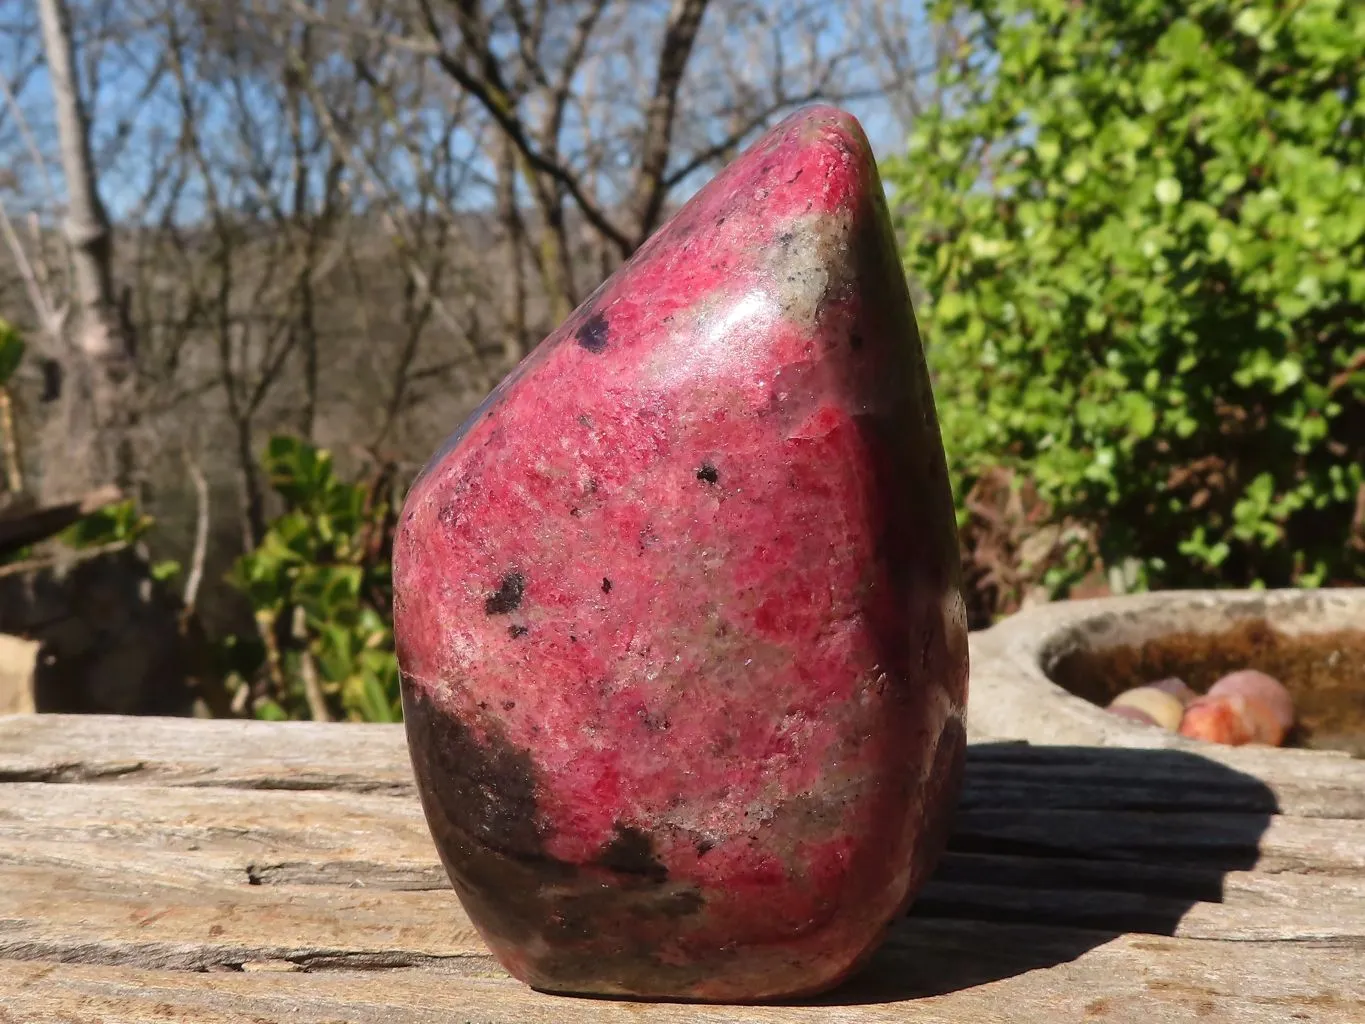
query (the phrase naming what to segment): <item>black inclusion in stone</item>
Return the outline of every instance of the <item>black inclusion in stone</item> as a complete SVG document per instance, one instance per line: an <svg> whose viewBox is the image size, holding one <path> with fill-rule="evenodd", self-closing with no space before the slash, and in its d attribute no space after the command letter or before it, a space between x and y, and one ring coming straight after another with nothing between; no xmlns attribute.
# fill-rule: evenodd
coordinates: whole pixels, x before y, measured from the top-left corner
<svg viewBox="0 0 1365 1024"><path fill-rule="evenodd" d="M509 636L513 639L518 639L527 635L529 631L527 626L522 625L513 625L507 628Z"/></svg>
<svg viewBox="0 0 1365 1024"><path fill-rule="evenodd" d="M716 484L719 480L719 475L718 471L710 462L701 464L703 465L696 471L696 478L700 481L710 484Z"/></svg>
<svg viewBox="0 0 1365 1024"><path fill-rule="evenodd" d="M506 574L502 577L497 591L487 596L484 604L486 615L509 614L521 606L526 581L522 573L513 571Z"/></svg>
<svg viewBox="0 0 1365 1024"><path fill-rule="evenodd" d="M668 877L667 869L658 859L655 853L653 841L649 835L635 828L616 823L613 839L602 849L597 860L597 864L619 873L636 876L656 882L666 881Z"/></svg>
<svg viewBox="0 0 1365 1024"><path fill-rule="evenodd" d="M609 324L607 319L601 312L594 312L579 328L575 334L575 338L579 346L592 353L597 354L605 350L609 336Z"/></svg>

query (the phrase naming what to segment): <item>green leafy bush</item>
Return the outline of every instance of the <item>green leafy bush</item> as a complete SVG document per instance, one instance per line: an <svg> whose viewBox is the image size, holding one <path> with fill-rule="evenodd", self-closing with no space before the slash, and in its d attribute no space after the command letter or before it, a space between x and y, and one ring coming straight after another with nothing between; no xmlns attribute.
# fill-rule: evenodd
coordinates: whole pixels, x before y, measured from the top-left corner
<svg viewBox="0 0 1365 1024"><path fill-rule="evenodd" d="M229 579L250 600L258 625L258 642L238 638L230 641L226 654L236 665L239 686L250 686L252 711L261 718L340 717L368 721L399 721L401 712L391 625L390 563L393 525L392 476L387 470L360 484L338 479L328 453L296 438L278 436L270 440L263 462L271 483L286 509L274 520L256 548L239 558Z"/></svg>
<svg viewBox="0 0 1365 1024"><path fill-rule="evenodd" d="M59 534L63 542L74 548L88 548L119 544L132 544L143 538L155 524L155 519L141 512L135 501L129 500L108 505L91 513Z"/></svg>
<svg viewBox="0 0 1365 1024"><path fill-rule="evenodd" d="M129 547L144 539L156 522L154 518L142 512L136 501L130 499L105 506L92 512L57 535L58 540L76 550ZM178 560L166 559L151 563L148 568L152 578L160 582L169 581L178 575L182 568Z"/></svg>
<svg viewBox="0 0 1365 1024"><path fill-rule="evenodd" d="M968 0L936 4L935 15L953 25L960 45L940 69L941 103L919 120L907 154L885 167L902 219L907 271L928 296L920 308L963 522L970 517L963 500L987 474L1002 470L1027 478L1057 523L1086 523L1089 550L1109 567L1128 561L1132 586L1352 584L1365 580L1365 51L1365 5L1346 0L1071 3L1064 0ZM1061 592L1085 567L1070 565L1048 581Z"/></svg>
<svg viewBox="0 0 1365 1024"><path fill-rule="evenodd" d="M26 344L17 328L0 317L0 387L8 387L26 352Z"/></svg>
<svg viewBox="0 0 1365 1024"><path fill-rule="evenodd" d="M11 494L23 493L25 487L20 451L20 442L11 386L26 353L26 344L18 329L0 317L0 466L3 470L3 489Z"/></svg>

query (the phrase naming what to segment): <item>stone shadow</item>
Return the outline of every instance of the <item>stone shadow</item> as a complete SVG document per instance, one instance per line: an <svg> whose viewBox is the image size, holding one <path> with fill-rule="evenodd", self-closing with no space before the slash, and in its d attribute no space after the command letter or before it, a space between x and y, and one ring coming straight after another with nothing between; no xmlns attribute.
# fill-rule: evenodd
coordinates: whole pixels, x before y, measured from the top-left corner
<svg viewBox="0 0 1365 1024"><path fill-rule="evenodd" d="M944 994L1069 962L1125 933L1171 935L1193 905L1222 901L1226 874L1255 866L1261 837L1279 808L1274 794L1263 782L1208 758L1182 751L990 743L969 746L965 779L949 847L931 881L864 970L840 988L806 1005L852 1005L896 1001Z"/></svg>

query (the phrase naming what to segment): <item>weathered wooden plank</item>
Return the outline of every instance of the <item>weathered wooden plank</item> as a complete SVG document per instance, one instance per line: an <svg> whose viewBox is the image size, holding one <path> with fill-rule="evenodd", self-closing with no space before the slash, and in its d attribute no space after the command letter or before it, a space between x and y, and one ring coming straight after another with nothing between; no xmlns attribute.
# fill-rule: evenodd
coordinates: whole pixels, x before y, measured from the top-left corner
<svg viewBox="0 0 1365 1024"><path fill-rule="evenodd" d="M401 728L41 717L0 719L0 840L0 1021L288 1020L417 1021L857 1021L1352 1021L1365 1018L1365 764L1348 760L1242 749L1206 758L1171 752L986 745L973 747L953 846L911 917L897 924L868 976L823 1007L709 1008L554 999L511 982L490 959L445 882L413 792Z"/></svg>
<svg viewBox="0 0 1365 1024"><path fill-rule="evenodd" d="M358 967L422 965L434 970L452 970L451 962L486 953L451 890L392 891L366 885L362 875L349 887L333 885L258 885L224 880L184 855L141 856L131 872L117 856L101 864L82 850L64 853L53 843L19 858L0 854L0 957L198 970L253 961L327 962ZM1142 893L934 881L927 889L912 914L916 920L950 918L1086 928L1109 935L1145 931L1191 938L1268 941L1329 941L1365 952L1365 886L1345 887L1337 880L1299 876L1263 876L1241 873L1228 876L1222 902L1206 902ZM992 931L983 928L982 944L989 944Z"/></svg>
<svg viewBox="0 0 1365 1024"><path fill-rule="evenodd" d="M969 748L969 778L972 783L1012 792L1020 802L1089 799L1099 786L1119 795L1129 788L1161 789L1163 805L1172 800L1227 809L1271 810L1289 816L1365 819L1365 761L1334 753L1259 747L1221 747L1210 745L1199 756L1172 750L1062 746L1034 746L1018 742L978 743Z"/></svg>
<svg viewBox="0 0 1365 1024"><path fill-rule="evenodd" d="M1031 889L1096 891L1139 894L1202 902L1222 902L1254 887L1283 880L1319 882L1340 892L1365 892L1365 879L1355 876L1340 878L1329 876L1264 873L1258 870L1244 871L1217 867L1210 864L1179 864L1123 860L1089 860L1071 857L968 853L949 850L940 861L933 877L938 881L971 884L982 882Z"/></svg>
<svg viewBox="0 0 1365 1024"><path fill-rule="evenodd" d="M240 966L245 962L288 961L302 966L333 965L360 969L419 966L435 971L458 969L458 960L490 958L451 890L400 892L356 888L193 884L175 872L168 857L153 884L143 871L126 877L116 862L98 873L79 865L0 866L0 960L44 960L190 970Z"/></svg>
<svg viewBox="0 0 1365 1024"><path fill-rule="evenodd" d="M913 912L938 918L962 918L988 922L1008 922L1077 927L1125 933L1150 933L1197 939L1240 941L1332 941L1365 955L1365 886L1346 890L1339 881L1265 876L1242 873L1228 876L1229 889L1221 902L1205 902L1139 893L1074 888L1051 889L980 883L932 882Z"/></svg>
<svg viewBox="0 0 1365 1024"><path fill-rule="evenodd" d="M33 783L0 786L0 837L26 841L92 842L129 848L232 849L249 856L258 869L283 861L381 861L391 867L427 867L432 861L432 846L417 801L337 792L207 790L166 787L53 786ZM1213 866L1217 868L1351 875L1365 874L1365 821L1238 814L983 808L958 813L951 842L957 851Z"/></svg>
<svg viewBox="0 0 1365 1024"><path fill-rule="evenodd" d="M405 927L408 911L424 922L458 919L465 938L473 934L449 891L416 802L359 794L72 785L13 784L0 788L0 919L7 920L8 955L63 959L98 954L101 962L193 965L228 960L290 958L289 949L336 950L336 917L373 891L395 891L389 918L378 917L374 935L385 936L381 923ZM918 905L917 914L991 921L1020 921L1239 939L1365 939L1365 873L1330 874L1347 853L1365 856L1335 831L1358 831L1359 821L1271 819L1260 839L1262 859L1273 867L1312 860L1318 873L1306 875L1222 870L1210 865L1200 830L1157 830L1173 863L1078 859L1073 848L1064 858L951 854ZM1053 842L1128 853L1122 829L1094 837L1093 818L1070 812ZM994 835L1035 834L1037 814L978 815L993 819L968 830L977 843ZM378 962L386 949L400 961L437 953L375 940L355 954ZM236 930L211 932L224 914L246 935L271 937L267 946L245 947ZM1231 831L1253 839L1241 852L1249 863L1256 858L1253 831ZM288 940L275 922L277 912L294 922ZM44 893L63 892L63 906L54 909ZM1183 834L1203 863L1177 843Z"/></svg>
<svg viewBox="0 0 1365 1024"><path fill-rule="evenodd" d="M951 842L959 850L1031 853L1094 859L1155 861L1182 864L1212 864L1220 868L1365 875L1365 821L1196 812L1080 810L1025 810L982 808L958 813Z"/></svg>
<svg viewBox="0 0 1365 1024"><path fill-rule="evenodd" d="M801 1006L716 1007L569 999L535 993L493 970L458 975L411 970L202 973L0 960L0 1021L33 1024L61 1021L193 1022L288 1021L303 1024L430 1024L469 1021L481 1024L683 1024L808 1024L869 1024L895 1022L942 1024L1077 1021L1142 1022L1146 1024L1282 1024L1287 1021L1354 1024L1365 1018L1361 955L1329 946L1219 943L1146 937L1103 940L1087 933L1022 927L1001 927L999 948L982 950L977 929L931 921L899 929L862 978L817 1004Z"/></svg>
<svg viewBox="0 0 1365 1024"><path fill-rule="evenodd" d="M342 728L326 723L272 723L242 720L204 720L146 717L62 715L0 716L0 782L100 782L263 789L334 789L358 792L412 793L413 783L402 726L351 724Z"/></svg>
<svg viewBox="0 0 1365 1024"><path fill-rule="evenodd" d="M207 851L235 856L242 865L241 880L254 874L258 881L276 865L297 862L332 865L354 862L380 863L390 870L428 870L436 855L418 802L360 794L316 791L263 791L146 787L110 787L86 784L58 785L31 784L0 785L0 842L68 844L73 850L86 843L112 857L116 849L126 860L126 870L136 870L142 854L171 851L186 855Z"/></svg>
<svg viewBox="0 0 1365 1024"><path fill-rule="evenodd" d="M917 916L1035 923L1211 938L1365 940L1365 878L1247 872L1118 862L1107 867L1076 860L949 854L917 903ZM424 863L405 855L390 863L383 852L337 862L315 849L247 851L214 843L187 850L170 840L162 850L151 836L150 844L131 850L104 842L0 839L0 886L16 892L60 889L71 894L93 891L95 900L121 901L128 886L137 898L160 891L169 907L188 889L219 892L223 907L245 891L246 914L286 894L297 904L305 893L318 914L331 906L315 893L330 890L334 904L343 904L358 892L438 892L439 898L391 901L394 914L432 905L443 919L461 910L452 902L445 874L433 855ZM92 904L81 911L89 931L99 927L101 918ZM19 923L25 914L0 896L0 907L11 906L6 918ZM28 910L46 922L47 907L41 902ZM121 910L115 905L100 912L121 922ZM256 957L278 956L278 951L256 950Z"/></svg>
<svg viewBox="0 0 1365 1024"><path fill-rule="evenodd" d="M402 726L301 723L48 715L0 717L0 781L82 782L266 789L326 789L398 795L411 794L413 786ZM1365 761L1305 752L1243 748L1211 749L1206 757L1177 752L1095 748L1044 748L1012 743L974 745L970 750L963 805L971 806L983 798L994 806L1047 807L1105 806L1138 808L1275 810L1282 815L1365 819Z"/></svg>

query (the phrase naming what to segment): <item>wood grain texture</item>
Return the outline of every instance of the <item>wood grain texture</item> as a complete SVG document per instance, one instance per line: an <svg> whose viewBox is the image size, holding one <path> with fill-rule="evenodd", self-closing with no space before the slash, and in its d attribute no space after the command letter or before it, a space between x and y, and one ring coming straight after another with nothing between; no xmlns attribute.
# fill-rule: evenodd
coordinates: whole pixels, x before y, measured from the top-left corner
<svg viewBox="0 0 1365 1024"><path fill-rule="evenodd" d="M566 999L536 994L508 978L489 956L440 870L413 788L401 727L20 716L0 720L0 1024L59 1021L544 1022L845 1022L916 1021L1365 1022L1365 763L1243 750L1207 759L1179 752L974 745L952 843L933 881L862 978L816 1006L710 1007Z"/></svg>
<svg viewBox="0 0 1365 1024"><path fill-rule="evenodd" d="M275 789L311 789L409 794L415 791L402 726L353 724L340 731L331 725L307 722L273 723L242 720L199 720L190 729L182 719L109 716L44 715L0 717L0 781L83 782Z"/></svg>
<svg viewBox="0 0 1365 1024"><path fill-rule="evenodd" d="M446 975L425 970L214 973L28 962L10 963L0 975L0 1021L27 1024L79 1021L295 1022L299 1024L437 1024L516 1021L520 1024L682 1024L688 1022L775 1024L992 1024L1069 1021L1140 1022L1144 1024L1283 1024L1287 1021L1358 1024L1365 1012L1358 966L1329 947L1307 947L1288 961L1280 947L1137 937L1117 938L1050 968L1019 972L1006 952L982 951L974 931L928 926L918 931L902 928L859 981L837 995L811 1006L713 1007L566 999L532 992L493 969ZM1020 927L1004 933L1007 946L1072 949L1075 939ZM960 969L963 960L974 960L972 973ZM945 993L945 979L957 987Z"/></svg>
<svg viewBox="0 0 1365 1024"><path fill-rule="evenodd" d="M198 721L188 730L183 720L105 716L0 716L0 781L80 782L267 789L320 789L400 795L414 792L403 730L399 725L350 725L342 731L329 724L220 720ZM1167 802L1211 801L1229 797L1259 804L1255 809L1304 816L1365 819L1365 761L1328 753L1252 748L1212 748L1200 758L1184 757L1160 751L1033 747L1020 743L980 743L974 746L965 795L970 799L974 785L989 787L993 805L1009 801L1022 807L1073 803L1095 807L1097 788L1106 807L1123 798L1141 803L1155 795ZM1236 773L1256 781L1255 787L1238 783ZM1217 785L1232 792L1209 793Z"/></svg>

